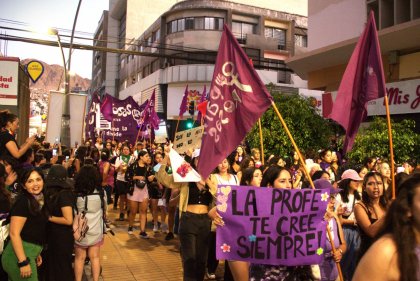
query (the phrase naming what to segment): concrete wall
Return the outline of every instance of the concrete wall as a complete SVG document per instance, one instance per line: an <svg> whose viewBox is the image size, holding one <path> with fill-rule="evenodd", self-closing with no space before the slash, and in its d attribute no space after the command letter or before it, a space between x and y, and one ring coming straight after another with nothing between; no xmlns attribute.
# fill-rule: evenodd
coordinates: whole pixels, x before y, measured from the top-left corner
<svg viewBox="0 0 420 281"><path fill-rule="evenodd" d="M342 41L360 36L363 31L367 17L366 0L308 0L308 50L313 50L327 46Z"/></svg>

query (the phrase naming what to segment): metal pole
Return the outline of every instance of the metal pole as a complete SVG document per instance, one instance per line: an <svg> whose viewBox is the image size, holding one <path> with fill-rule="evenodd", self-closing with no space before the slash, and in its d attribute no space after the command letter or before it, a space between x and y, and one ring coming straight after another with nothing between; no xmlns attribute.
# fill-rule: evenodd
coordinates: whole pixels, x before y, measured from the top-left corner
<svg viewBox="0 0 420 281"><path fill-rule="evenodd" d="M68 67L65 76L65 94L63 106L63 110L61 124L61 143L65 144L67 147L71 147L70 122L70 77L68 72L70 71L72 50L74 35L76 24L82 0L79 0L74 20L72 32L70 40L69 52L68 61Z"/></svg>

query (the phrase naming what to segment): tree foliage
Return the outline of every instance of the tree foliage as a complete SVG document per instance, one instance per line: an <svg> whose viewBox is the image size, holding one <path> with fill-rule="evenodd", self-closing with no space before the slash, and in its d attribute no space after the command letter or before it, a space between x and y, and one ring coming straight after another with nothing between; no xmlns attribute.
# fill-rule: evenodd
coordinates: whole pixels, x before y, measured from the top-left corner
<svg viewBox="0 0 420 281"><path fill-rule="evenodd" d="M278 109L284 120L299 149L303 154L312 151L316 151L322 148L328 147L330 138L333 134L333 125L320 116L313 104L313 99L303 97L296 94L292 95L286 95L278 94L273 97ZM264 149L265 156L272 154L283 156L291 155L294 150L293 146L273 108L269 108L261 118ZM248 135L247 139L251 147L260 147L260 142L258 122Z"/></svg>
<svg viewBox="0 0 420 281"><path fill-rule="evenodd" d="M365 157L372 156L390 159L389 139L386 118L376 117L368 127L359 129L353 148L348 154L348 157L351 162L357 163L361 163ZM420 149L420 134L414 133L415 121L406 119L400 122L391 122L394 156L395 162L400 164L409 159L414 157L418 157Z"/></svg>

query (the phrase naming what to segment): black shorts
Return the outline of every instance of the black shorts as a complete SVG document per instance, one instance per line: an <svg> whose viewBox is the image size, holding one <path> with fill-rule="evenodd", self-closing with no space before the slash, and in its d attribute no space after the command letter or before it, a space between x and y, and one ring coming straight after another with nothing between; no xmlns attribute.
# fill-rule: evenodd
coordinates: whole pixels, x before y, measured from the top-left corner
<svg viewBox="0 0 420 281"><path fill-rule="evenodd" d="M128 194L130 189L129 184L128 182L122 181L117 180L116 183L116 194L120 195L124 195Z"/></svg>
<svg viewBox="0 0 420 281"><path fill-rule="evenodd" d="M162 198L163 190L160 190L158 187L157 183L153 182L148 184L148 190L149 198L152 199L160 199Z"/></svg>

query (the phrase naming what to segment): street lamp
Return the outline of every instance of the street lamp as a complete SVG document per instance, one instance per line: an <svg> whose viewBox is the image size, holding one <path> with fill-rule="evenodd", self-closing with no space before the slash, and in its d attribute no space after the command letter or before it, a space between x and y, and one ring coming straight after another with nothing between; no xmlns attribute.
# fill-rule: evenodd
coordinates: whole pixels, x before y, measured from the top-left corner
<svg viewBox="0 0 420 281"><path fill-rule="evenodd" d="M57 41L61 51L63 61L64 73L64 98L62 110L61 127L61 143L70 148L70 111L69 88L69 75L67 70L63 47L62 48L61 39L59 33L57 29L50 28L48 33L57 37Z"/></svg>

